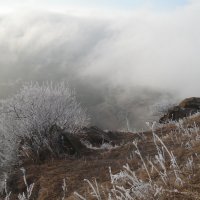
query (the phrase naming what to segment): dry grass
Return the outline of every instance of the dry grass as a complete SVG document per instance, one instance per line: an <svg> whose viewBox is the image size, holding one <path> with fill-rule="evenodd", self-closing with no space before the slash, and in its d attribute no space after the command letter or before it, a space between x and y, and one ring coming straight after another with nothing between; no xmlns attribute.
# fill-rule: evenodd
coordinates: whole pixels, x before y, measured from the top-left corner
<svg viewBox="0 0 200 200"><path fill-rule="evenodd" d="M200 118L197 114L196 116L190 117L179 123L175 123L167 124L163 126L157 125L155 129L155 133L163 142L166 145L169 152L173 152L180 170L179 175L183 184L178 184L171 165L170 157L164 149L166 157L165 165L167 172L167 179L166 184L164 184L159 173L155 170L151 171L151 167L149 160L155 163L155 157L158 153L155 143L153 139L152 130L144 133L145 138L137 135L139 134L128 134L124 133L123 138L120 134L120 141L124 140L124 144L117 148L106 150L95 150L89 154L82 155L81 158L66 157L65 159L44 161L44 163L36 164L29 162L23 163L23 167L26 168L28 174L27 179L29 183L35 182L35 186L32 195L32 199L45 200L52 200L61 199L63 195L62 186L62 180L65 178L67 185L66 199L76 199L73 192L76 191L87 199L96 199L90 193L91 191L89 185L83 180L87 179L91 181L96 179L100 189L99 189L103 199L108 199L108 192L113 186L110 181L109 166L112 170L112 174L117 174L127 162L131 169L131 170L135 172L138 178L148 183L149 179L140 156L134 152L136 149L132 142L137 139L138 143L138 148L150 173L151 178L153 183L163 188L162 193L156 197L152 196L154 191L149 192L149 199L165 199L184 200L200 199L200 140L198 139L200 120ZM22 178L18 169L16 169L10 179L9 185L12 192L12 199L16 199L18 193L24 191L25 189ZM189 158L193 160L191 170L187 165ZM157 164L155 164L158 170L162 172L162 168ZM163 146L157 141L159 148ZM125 188L127 186L125 182L124 184ZM102 194L104 190L106 194Z"/></svg>

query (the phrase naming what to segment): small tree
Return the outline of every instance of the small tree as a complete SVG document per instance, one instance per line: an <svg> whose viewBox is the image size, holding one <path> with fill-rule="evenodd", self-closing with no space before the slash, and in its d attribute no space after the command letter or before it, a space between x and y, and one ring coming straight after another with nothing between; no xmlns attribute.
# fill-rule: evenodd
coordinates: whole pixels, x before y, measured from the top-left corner
<svg viewBox="0 0 200 200"><path fill-rule="evenodd" d="M19 141L21 150L29 156L30 152L37 155L42 151L47 151L53 154L58 154L62 137L59 133L60 131L71 134L75 134L80 131L83 127L88 125L88 118L85 111L76 100L75 92L68 87L64 82L56 84L50 83L45 83L41 85L38 83L32 83L24 84L19 92L12 97L1 101L0 108L0 150L0 162L8 160L14 160L9 157L13 157L13 152L17 152L19 147Z"/></svg>

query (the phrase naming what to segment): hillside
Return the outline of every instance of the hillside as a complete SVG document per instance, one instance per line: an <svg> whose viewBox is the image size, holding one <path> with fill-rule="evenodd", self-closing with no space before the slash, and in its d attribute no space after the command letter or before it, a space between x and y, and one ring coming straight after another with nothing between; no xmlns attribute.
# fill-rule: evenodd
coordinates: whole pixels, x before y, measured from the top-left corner
<svg viewBox="0 0 200 200"><path fill-rule="evenodd" d="M164 124L155 123L151 124L147 124L150 130L142 133L103 131L95 127L86 128L71 140L70 148L74 147L76 151L70 155L63 155L61 159L45 158L40 161L28 159L24 159L20 165L15 167L15 169L11 174L7 182L8 190L12 191L10 199L17 199L18 194L27 191L20 168L23 167L26 171L26 176L28 184L35 183L30 199L46 200L65 199L73 200L74 199L109 199L109 192L111 199L118 199L115 197L120 196L120 199L184 199L200 199L200 122L200 116L198 113L191 116ZM91 193L92 188L89 183L94 183L94 188L99 196L95 198L95 193ZM62 187L64 178L66 182L66 191L65 196ZM73 194L76 190L82 197ZM99 184L97 189L94 181L94 180ZM127 167L123 168L127 163L131 169ZM111 166L112 173L108 173ZM137 182L140 186L133 185ZM137 179L135 177L133 171L136 173ZM124 173L119 174L120 171Z"/></svg>

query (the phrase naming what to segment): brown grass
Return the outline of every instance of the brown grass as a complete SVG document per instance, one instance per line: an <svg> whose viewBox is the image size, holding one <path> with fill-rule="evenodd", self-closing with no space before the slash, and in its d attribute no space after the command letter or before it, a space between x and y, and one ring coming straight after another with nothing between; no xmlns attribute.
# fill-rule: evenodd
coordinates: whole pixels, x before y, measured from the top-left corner
<svg viewBox="0 0 200 200"><path fill-rule="evenodd" d="M77 191L88 199L93 199L88 192L88 184L82 180L87 179L92 180L96 178L99 185L103 185L105 189L111 187L108 168L111 167L113 174L119 172L124 164L128 163L141 179L147 181L148 177L145 171L141 167L142 162L139 157L135 154L130 158L131 153L136 149L132 143L134 139L138 139L138 147L145 161L147 156L153 158L157 152L152 139L152 134L151 131L145 133L146 140L143 139L136 134L126 134L120 135L120 141L124 140L124 144L115 149L107 150L96 150L89 154L86 154L79 158L69 156L65 158L57 160L47 160L39 164L35 164L30 161L27 161L22 164L27 172L27 179L29 184L34 182L35 186L33 192L32 199L43 200L52 200L61 199L63 194L62 187L62 180L65 178L67 185L67 195L66 199L70 200L74 199L73 191ZM195 141L192 149L181 148L180 142L185 142L188 140L187 136L181 136L181 141L177 140L172 140L178 130L174 124L169 124L156 130L156 132L160 138L162 138L167 147L172 150L177 159L182 172L181 176L185 184L181 187L174 184L174 177L172 173L169 184L167 187L172 189L176 188L179 191L174 193L167 192L160 199L188 200L196 199L200 199L200 159L196 155L200 154L200 142ZM19 168L16 168L10 177L9 182L10 190L12 190L12 199L16 199L19 192L25 191L25 187L23 181ZM195 165L193 174L184 168L186 162L189 156L193 156ZM192 126L195 122L198 126L200 123L200 117L198 117L184 119L184 126ZM158 173L154 172L151 175L153 180L159 184L162 184ZM169 160L166 165L168 170L170 170ZM190 173L191 175L190 180L188 177Z"/></svg>

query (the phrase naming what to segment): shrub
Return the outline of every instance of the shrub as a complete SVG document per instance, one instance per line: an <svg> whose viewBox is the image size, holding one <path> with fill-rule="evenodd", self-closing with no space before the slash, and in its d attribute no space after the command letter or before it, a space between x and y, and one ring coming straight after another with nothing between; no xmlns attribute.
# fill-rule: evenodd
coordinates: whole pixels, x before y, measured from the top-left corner
<svg viewBox="0 0 200 200"><path fill-rule="evenodd" d="M77 101L74 91L70 89L64 82L55 84L51 83L44 83L41 85L38 83L32 83L24 84L18 93L12 97L1 101L0 108L0 126L0 162L3 163L4 161L13 160L16 155L20 143L20 150L27 156L36 155L40 155L41 152L49 152L54 155L58 155L62 141L62 137L61 132L75 134L88 124L88 118L85 111Z"/></svg>
<svg viewBox="0 0 200 200"><path fill-rule="evenodd" d="M175 103L170 102L166 101L162 101L164 102L156 103L150 107L151 113L152 115L160 118L161 117L165 114L171 109L175 107L177 104Z"/></svg>

